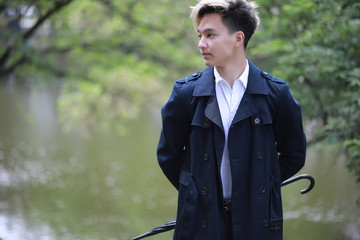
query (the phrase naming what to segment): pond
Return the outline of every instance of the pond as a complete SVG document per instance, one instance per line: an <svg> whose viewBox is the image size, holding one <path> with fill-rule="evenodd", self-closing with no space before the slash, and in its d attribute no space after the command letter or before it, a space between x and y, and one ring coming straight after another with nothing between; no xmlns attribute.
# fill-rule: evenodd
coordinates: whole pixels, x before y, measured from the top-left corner
<svg viewBox="0 0 360 240"><path fill-rule="evenodd" d="M60 88L54 87L35 89L13 85L0 85L0 240L49 240L62 239L127 240L175 218L177 193L163 175L156 161L156 148L160 130L160 109L151 115L142 115L128 125L126 135L120 136L110 133L102 133L81 127L65 133L57 121L56 101ZM344 158L334 146L317 145L308 149L306 167L299 173L308 173L316 178L315 188L309 194L301 195L299 191L307 186L307 181L295 183L282 188L284 205L284 240L320 239L335 240L360 239L360 188L353 175L349 173L345 167ZM147 238L164 240L171 239L172 231Z"/></svg>

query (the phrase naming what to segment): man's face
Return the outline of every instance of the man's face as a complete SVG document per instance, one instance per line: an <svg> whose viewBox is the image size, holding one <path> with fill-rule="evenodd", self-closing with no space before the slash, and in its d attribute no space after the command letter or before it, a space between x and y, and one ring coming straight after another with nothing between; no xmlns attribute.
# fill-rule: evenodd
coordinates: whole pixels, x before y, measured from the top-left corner
<svg viewBox="0 0 360 240"><path fill-rule="evenodd" d="M205 14L200 20L198 27L199 38L200 38L198 46L204 59L205 65L210 66L224 67L230 63L235 60L235 49L237 44L237 40L236 33L230 34L227 28L222 21L222 17L218 14Z"/></svg>

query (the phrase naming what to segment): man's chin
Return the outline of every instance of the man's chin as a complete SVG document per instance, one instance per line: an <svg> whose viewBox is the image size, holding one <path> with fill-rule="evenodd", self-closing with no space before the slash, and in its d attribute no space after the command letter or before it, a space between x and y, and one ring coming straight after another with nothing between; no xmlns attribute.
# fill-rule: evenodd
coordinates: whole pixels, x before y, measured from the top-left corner
<svg viewBox="0 0 360 240"><path fill-rule="evenodd" d="M206 66L214 66L214 64L210 62L205 60L204 63Z"/></svg>

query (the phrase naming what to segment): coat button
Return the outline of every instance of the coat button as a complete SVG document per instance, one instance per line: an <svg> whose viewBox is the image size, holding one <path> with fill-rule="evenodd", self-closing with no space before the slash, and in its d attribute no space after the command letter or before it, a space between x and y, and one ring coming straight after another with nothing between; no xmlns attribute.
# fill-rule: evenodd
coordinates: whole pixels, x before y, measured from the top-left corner
<svg viewBox="0 0 360 240"><path fill-rule="evenodd" d="M207 188L203 188L202 193L203 195L207 195L208 193L208 189Z"/></svg>
<svg viewBox="0 0 360 240"><path fill-rule="evenodd" d="M262 186L259 187L259 191L262 195L263 194L266 192L266 189Z"/></svg>
<svg viewBox="0 0 360 240"><path fill-rule="evenodd" d="M263 155L260 151L257 155L258 160L259 159L263 159Z"/></svg>
<svg viewBox="0 0 360 240"><path fill-rule="evenodd" d="M259 125L261 121L259 117L255 117L253 120L253 124L255 125Z"/></svg>
<svg viewBox="0 0 360 240"><path fill-rule="evenodd" d="M265 227L269 226L268 225L268 220L265 219L265 221L264 219L262 225Z"/></svg>
<svg viewBox="0 0 360 240"><path fill-rule="evenodd" d="M202 227L205 228L207 227L207 221L205 220L203 220L201 224Z"/></svg>
<svg viewBox="0 0 360 240"><path fill-rule="evenodd" d="M210 120L206 118L203 124L205 127L209 127L211 125Z"/></svg>
<svg viewBox="0 0 360 240"><path fill-rule="evenodd" d="M206 152L204 155L204 160L207 161L209 160L209 156Z"/></svg>
<svg viewBox="0 0 360 240"><path fill-rule="evenodd" d="M189 192L190 195L193 195L193 191L191 189ZM190 203L191 205L192 201L191 198L190 200L189 198L188 203Z"/></svg>

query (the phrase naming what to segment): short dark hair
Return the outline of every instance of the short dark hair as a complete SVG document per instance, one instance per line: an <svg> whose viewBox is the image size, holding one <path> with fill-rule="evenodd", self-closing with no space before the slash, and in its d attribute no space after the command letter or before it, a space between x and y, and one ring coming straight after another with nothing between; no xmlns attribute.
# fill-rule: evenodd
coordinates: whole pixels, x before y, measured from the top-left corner
<svg viewBox="0 0 360 240"><path fill-rule="evenodd" d="M246 49L248 42L260 23L260 19L256 10L255 9L259 6L254 2L248 2L244 0L200 0L196 6L192 7L191 18L193 19L194 27L197 27L199 23L201 18L206 14L217 13L222 16L222 20L224 24L228 29L230 34L236 31L241 31L245 34L244 44L244 48Z"/></svg>

